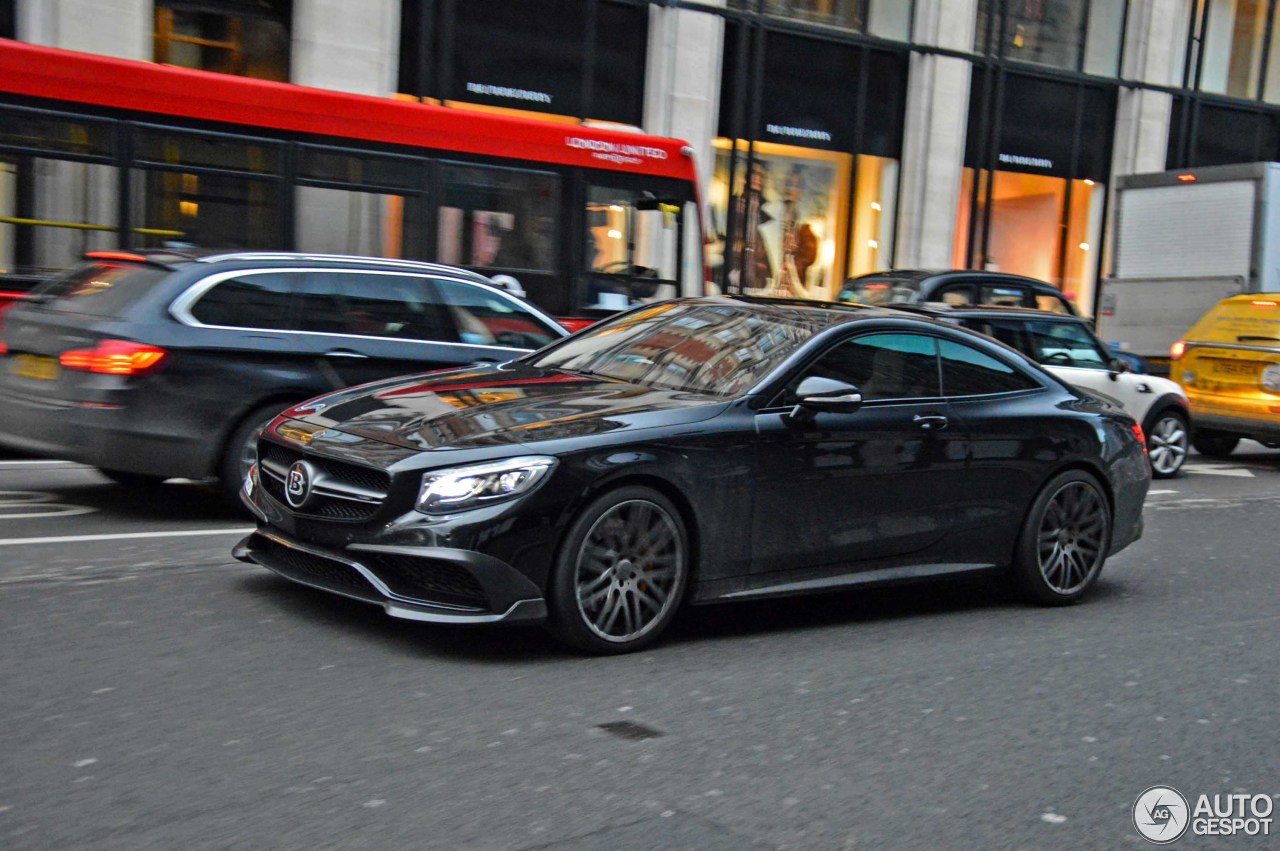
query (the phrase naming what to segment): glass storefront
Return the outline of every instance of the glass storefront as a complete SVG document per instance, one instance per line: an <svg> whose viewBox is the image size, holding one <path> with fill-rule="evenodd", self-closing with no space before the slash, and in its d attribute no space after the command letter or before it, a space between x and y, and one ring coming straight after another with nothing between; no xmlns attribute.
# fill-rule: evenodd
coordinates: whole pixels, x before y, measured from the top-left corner
<svg viewBox="0 0 1280 851"><path fill-rule="evenodd" d="M1092 313L1100 251L1115 109L1115 93L1111 87L1073 83L998 70L975 69L972 80L969 126L952 261L955 268L974 268L1023 275L1056 284L1086 314Z"/></svg>
<svg viewBox="0 0 1280 851"><path fill-rule="evenodd" d="M832 299L847 276L892 267L906 81L906 56L853 44L779 32L743 31L741 24L729 24L726 31L719 138L715 140L716 160L708 193L713 280L726 291L818 299ZM762 75L737 72L762 63ZM873 16L877 4L864 7Z"/></svg>

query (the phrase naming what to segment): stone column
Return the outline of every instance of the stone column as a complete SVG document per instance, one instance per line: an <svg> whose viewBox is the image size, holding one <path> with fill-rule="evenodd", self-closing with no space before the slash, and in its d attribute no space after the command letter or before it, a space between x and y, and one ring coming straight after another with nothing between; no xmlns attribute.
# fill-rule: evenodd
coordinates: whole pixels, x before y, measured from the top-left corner
<svg viewBox="0 0 1280 851"><path fill-rule="evenodd" d="M16 8L17 39L30 43L129 59L150 61L155 57L152 36L154 25L152 0L18 0Z"/></svg>
<svg viewBox="0 0 1280 851"><path fill-rule="evenodd" d="M669 7L650 6L650 32L646 68L644 122L643 131L655 135L681 138L690 144L697 159L700 184L704 192L710 181L714 165L714 150L711 143L717 133L724 23L717 15Z"/></svg>
<svg viewBox="0 0 1280 851"><path fill-rule="evenodd" d="M1131 3L1124 56L1123 77L1155 85L1180 86L1189 6L1176 0L1138 0ZM1142 89L1122 88L1119 93L1112 166L1113 186L1115 176L1164 170L1170 127L1172 94Z"/></svg>
<svg viewBox="0 0 1280 851"><path fill-rule="evenodd" d="M362 0L357 4L340 0L300 0L294 5L292 29L291 83L355 93L383 96L394 93L398 76L400 9L399 0Z"/></svg>
<svg viewBox="0 0 1280 851"><path fill-rule="evenodd" d="M899 218L894 265L898 267L948 268L951 264L967 128L971 63L965 59L913 52L910 60L899 206ZM918 0L914 25L915 42L960 51L972 51L978 0Z"/></svg>

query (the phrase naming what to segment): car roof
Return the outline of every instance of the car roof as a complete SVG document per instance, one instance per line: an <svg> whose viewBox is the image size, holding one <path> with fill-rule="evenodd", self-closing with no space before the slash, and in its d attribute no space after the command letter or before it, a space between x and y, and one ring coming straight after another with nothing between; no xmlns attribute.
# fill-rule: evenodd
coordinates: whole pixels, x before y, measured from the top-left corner
<svg viewBox="0 0 1280 851"><path fill-rule="evenodd" d="M277 251L220 251L196 248L186 249L147 249L143 248L85 252L84 258L89 261L117 261L134 262L174 270L194 264L241 263L305 263L309 265L330 265L336 268L374 268L450 275L483 285L501 289L488 278L480 273L458 267L421 261L366 256Z"/></svg>
<svg viewBox="0 0 1280 851"><path fill-rule="evenodd" d="M1039 309L1008 305L963 305L955 306L933 302L929 302L922 305L895 305L896 309L923 314L942 319L976 317L990 318L1050 320L1088 324L1084 317Z"/></svg>
<svg viewBox="0 0 1280 851"><path fill-rule="evenodd" d="M1062 295L1061 290L1049 283L1038 279L1004 272L964 269L890 269L865 274L847 279L845 283L877 277L902 279L920 282L936 280L940 283L947 281L981 280L997 283L1002 282L1030 287L1040 293Z"/></svg>

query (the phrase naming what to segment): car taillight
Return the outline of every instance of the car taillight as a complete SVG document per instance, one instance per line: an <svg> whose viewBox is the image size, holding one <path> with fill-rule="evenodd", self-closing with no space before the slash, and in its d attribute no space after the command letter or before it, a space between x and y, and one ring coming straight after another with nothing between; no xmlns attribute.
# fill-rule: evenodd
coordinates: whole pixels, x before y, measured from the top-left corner
<svg viewBox="0 0 1280 851"><path fill-rule="evenodd" d="M70 350L61 354L59 361L64 368L95 373L130 376L143 374L154 368L166 355L165 350L151 345L121 340L103 340L91 349Z"/></svg>
<svg viewBox="0 0 1280 851"><path fill-rule="evenodd" d="M1175 361L1181 359L1185 353L1186 349L1186 341L1180 340L1172 344L1170 348L1170 358Z"/></svg>
<svg viewBox="0 0 1280 851"><path fill-rule="evenodd" d="M1147 454L1148 449L1147 444L1143 430L1139 423L1135 422L1132 427L1132 430L1135 436L1143 448L1144 455Z"/></svg>

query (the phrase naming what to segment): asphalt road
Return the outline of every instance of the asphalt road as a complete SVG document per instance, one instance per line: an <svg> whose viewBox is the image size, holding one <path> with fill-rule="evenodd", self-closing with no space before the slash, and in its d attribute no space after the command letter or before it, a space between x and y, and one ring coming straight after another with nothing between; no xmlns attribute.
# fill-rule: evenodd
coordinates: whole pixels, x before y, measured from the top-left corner
<svg viewBox="0 0 1280 851"><path fill-rule="evenodd" d="M1144 539L1110 563L1092 597L1081 606L1051 610L1023 606L993 580L973 579L807 599L689 610L660 647L624 658L592 659L566 652L536 629L455 630L394 621L376 609L297 587L228 556L246 522L197 485L169 485L150 495L132 494L82 467L9 457L0 471L0 849L900 848L1146 848L1130 821L1135 797L1153 784L1169 784L1186 794L1280 793L1280 454L1249 443L1227 463L1195 458L1183 478L1153 484ZM1173 847L1280 848L1280 806L1270 838L1183 838Z"/></svg>

